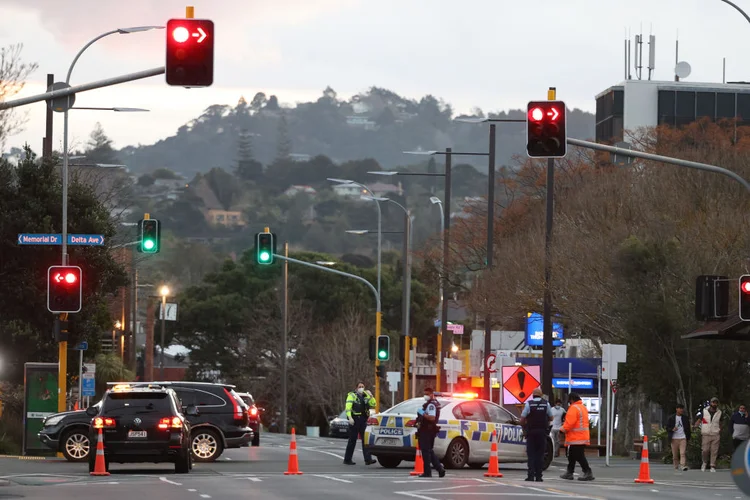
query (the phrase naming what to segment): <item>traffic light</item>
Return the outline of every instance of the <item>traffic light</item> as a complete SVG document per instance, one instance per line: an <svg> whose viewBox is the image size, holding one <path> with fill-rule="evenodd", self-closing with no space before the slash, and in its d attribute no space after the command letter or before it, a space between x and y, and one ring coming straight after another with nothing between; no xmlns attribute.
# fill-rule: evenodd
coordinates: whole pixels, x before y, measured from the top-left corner
<svg viewBox="0 0 750 500"><path fill-rule="evenodd" d="M729 306L729 279L727 276L711 275L702 275L697 277L696 282L695 316L698 321L710 321L724 319L728 316Z"/></svg>
<svg viewBox="0 0 750 500"><path fill-rule="evenodd" d="M750 275L742 275L739 279L739 316L742 321L750 321Z"/></svg>
<svg viewBox="0 0 750 500"><path fill-rule="evenodd" d="M75 313L80 312L82 304L82 275L81 268L77 266L52 266L48 268L48 281L47 306L49 311L53 313Z"/></svg>
<svg viewBox="0 0 750 500"><path fill-rule="evenodd" d="M257 233L255 238L256 244L256 257L258 264L265 265L273 264L274 258L274 254L276 249L274 233L264 232L262 233Z"/></svg>
<svg viewBox="0 0 750 500"><path fill-rule="evenodd" d="M188 87L204 87L211 86L213 82L214 56L214 24L212 20L196 19L171 19L167 22L166 37L166 81L168 85Z"/></svg>
<svg viewBox="0 0 750 500"><path fill-rule="evenodd" d="M137 249L139 252L152 254L160 252L160 239L161 233L159 220L153 219L147 219L139 221L139 243Z"/></svg>
<svg viewBox="0 0 750 500"><path fill-rule="evenodd" d="M555 158L565 156L567 148L566 119L566 110L565 103L561 101L533 101L528 103L527 114L527 153L529 157Z"/></svg>
<svg viewBox="0 0 750 500"><path fill-rule="evenodd" d="M390 339L388 335L379 335L377 338L377 359L381 361L385 361L389 360L390 354Z"/></svg>
<svg viewBox="0 0 750 500"><path fill-rule="evenodd" d="M384 365L380 365L376 367L376 371L377 377L381 379L385 379L386 377L385 367Z"/></svg>
<svg viewBox="0 0 750 500"><path fill-rule="evenodd" d="M369 340L368 352L370 361L375 361L376 359L376 337L374 336L370 336L368 340Z"/></svg>

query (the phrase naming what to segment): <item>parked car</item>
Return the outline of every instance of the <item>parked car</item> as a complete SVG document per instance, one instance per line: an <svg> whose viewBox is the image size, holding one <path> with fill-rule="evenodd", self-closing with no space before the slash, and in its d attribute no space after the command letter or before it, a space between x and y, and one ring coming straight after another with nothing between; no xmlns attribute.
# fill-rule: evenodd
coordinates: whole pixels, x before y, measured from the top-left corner
<svg viewBox="0 0 750 500"><path fill-rule="evenodd" d="M174 463L176 474L187 474L192 468L192 456L190 445L191 425L183 412L175 391L160 385L118 385L106 392L99 407L93 406L86 410L87 416L93 418L89 433L89 439L91 443L97 442L100 431L104 447L105 469L109 470L110 463ZM95 472L96 453L88 453L89 472ZM189 405L185 413L191 416L197 416L198 411L194 405Z"/></svg>
<svg viewBox="0 0 750 500"><path fill-rule="evenodd" d="M342 411L339 415L330 420L329 425L329 433L331 437L339 437L348 438L349 434L350 424L346 415L346 411Z"/></svg>
<svg viewBox="0 0 750 500"><path fill-rule="evenodd" d="M252 446L256 447L259 446L261 423L261 414L264 410L256 405L254 399L251 394L246 392L244 393L238 393L238 395L249 408L249 425L253 431L253 438L251 442Z"/></svg>
<svg viewBox="0 0 750 500"><path fill-rule="evenodd" d="M73 462L84 462L88 460L89 452L93 449L89 437L89 429L92 418L86 414L85 410L64 412L51 415L44 419L42 429L38 434L40 441L53 450L62 453L66 460ZM99 409L101 405L101 401L91 407Z"/></svg>

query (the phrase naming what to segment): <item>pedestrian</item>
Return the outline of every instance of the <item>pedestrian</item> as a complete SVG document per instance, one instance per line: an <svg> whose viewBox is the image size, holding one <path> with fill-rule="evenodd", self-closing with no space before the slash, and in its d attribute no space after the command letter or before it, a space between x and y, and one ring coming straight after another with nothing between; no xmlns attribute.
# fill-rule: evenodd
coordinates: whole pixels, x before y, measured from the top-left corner
<svg viewBox="0 0 750 500"><path fill-rule="evenodd" d="M733 414L730 420L730 431L732 435L733 445L733 451L735 451L742 443L750 438L750 420L745 405L740 405L737 412Z"/></svg>
<svg viewBox="0 0 750 500"><path fill-rule="evenodd" d="M552 409L553 418L551 436L553 444L553 456L555 457L559 456L560 444L560 430L564 421L566 411L562 406L562 401L557 398L555 405Z"/></svg>
<svg viewBox="0 0 750 500"><path fill-rule="evenodd" d="M568 400L570 404L561 430L565 435L565 443L567 447L568 462L567 471L560 476L562 479L573 480L576 461L580 464L583 472L583 476L579 477L579 481L590 481L594 480L593 474L585 455L585 447L590 444L590 440L588 410L583 404L579 395L572 391L568 396Z"/></svg>
<svg viewBox="0 0 750 500"><path fill-rule="evenodd" d="M668 418L667 425L668 438L671 440L671 445L674 469L677 470L687 471L688 468L686 464L687 460L686 456L687 444L690 440L691 436L691 431L689 423L689 417L684 414L684 405L676 404L676 413Z"/></svg>
<svg viewBox="0 0 750 500"><path fill-rule="evenodd" d="M710 401L710 405L704 408L700 413L700 418L695 422L696 427L700 425L702 442L702 462L701 471L705 471L709 464L711 472L716 472L715 464L718 456L721 428L721 418L722 412L718 408L719 401L717 397L713 397Z"/></svg>
<svg viewBox="0 0 750 500"><path fill-rule="evenodd" d="M355 447L359 436L361 436L364 459L366 465L370 465L376 462L372 457L368 449L365 444L364 437L370 408L374 408L376 403L370 391L366 390L363 382L359 382L356 391L348 393L345 408L347 417L350 425L349 432L349 438L345 453L344 464L349 465L356 465L352 460Z"/></svg>
<svg viewBox="0 0 750 500"><path fill-rule="evenodd" d="M441 478L445 476L445 469L436 456L433 449L435 439L439 430L438 422L440 417L440 404L434 397L433 390L428 387L423 390L425 403L418 411L417 426L417 438L423 461L424 467L424 472L418 477L432 477L431 469L434 467Z"/></svg>
<svg viewBox="0 0 750 500"><path fill-rule="evenodd" d="M526 448L528 465L528 469L526 481L531 481L542 482L547 435L553 416L552 410L549 404L543 397L543 391L539 388L535 388L532 393L532 399L526 402L521 414L521 424L524 428L526 436Z"/></svg>

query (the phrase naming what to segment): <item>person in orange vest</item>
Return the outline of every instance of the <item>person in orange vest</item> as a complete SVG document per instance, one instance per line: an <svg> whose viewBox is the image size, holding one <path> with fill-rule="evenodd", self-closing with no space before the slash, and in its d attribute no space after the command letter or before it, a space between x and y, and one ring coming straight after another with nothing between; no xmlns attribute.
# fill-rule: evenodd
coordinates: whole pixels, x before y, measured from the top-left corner
<svg viewBox="0 0 750 500"><path fill-rule="evenodd" d="M567 471L560 476L562 479L573 480L576 461L580 464L584 475L578 477L579 481L590 481L594 480L593 474L585 455L585 447L590 444L589 419L587 408L584 406L579 395L572 391L568 396L570 405L567 411L563 425L560 431L565 434L565 443L567 447L568 463Z"/></svg>

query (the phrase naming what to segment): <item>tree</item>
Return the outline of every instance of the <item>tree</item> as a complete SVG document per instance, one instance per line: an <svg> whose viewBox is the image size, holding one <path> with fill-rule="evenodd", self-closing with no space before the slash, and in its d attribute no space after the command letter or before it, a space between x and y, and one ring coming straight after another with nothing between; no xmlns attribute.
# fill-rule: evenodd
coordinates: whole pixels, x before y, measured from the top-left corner
<svg viewBox="0 0 750 500"><path fill-rule="evenodd" d="M142 187L149 187L154 185L155 181L154 175L152 174L144 174L138 178L137 184Z"/></svg>
<svg viewBox="0 0 750 500"><path fill-rule="evenodd" d="M219 201L225 210L230 210L233 204L241 192L241 188L237 185L235 177L231 174L220 168L212 168L205 176L206 180Z"/></svg>
<svg viewBox="0 0 750 500"><path fill-rule="evenodd" d="M178 180L183 178L172 170L167 168L158 168L152 172L151 175L154 179L171 180Z"/></svg>
<svg viewBox="0 0 750 500"><path fill-rule="evenodd" d="M270 111L278 111L280 108L279 102L277 96L273 95L271 95L265 107L265 109L269 110Z"/></svg>
<svg viewBox="0 0 750 500"><path fill-rule="evenodd" d="M282 115L279 120L277 132L277 139L276 160L283 160L288 159L292 151L292 143L289 134L287 121L285 115Z"/></svg>
<svg viewBox="0 0 750 500"><path fill-rule="evenodd" d="M263 174L263 165L254 159L253 154L252 134L244 128L240 132L238 140L238 157L236 173L238 177L244 180L255 181L259 180Z"/></svg>
<svg viewBox="0 0 750 500"><path fill-rule="evenodd" d="M22 61L21 56L23 45L18 44L0 48L0 102L6 101L11 97L19 93L24 87L27 79L39 66L35 63L26 63ZM12 110L0 111L0 151L4 150L5 144L5 140L11 135L17 132L23 125L24 119L16 117Z"/></svg>
<svg viewBox="0 0 750 500"><path fill-rule="evenodd" d="M115 164L119 163L117 155L112 146L113 142L105 133L100 123L97 122L94 129L91 134L87 144L87 148L84 153L86 157L86 163Z"/></svg>
<svg viewBox="0 0 750 500"><path fill-rule="evenodd" d="M250 108L256 113L262 109L266 105L268 101L265 94L262 92L257 92L250 104Z"/></svg>

